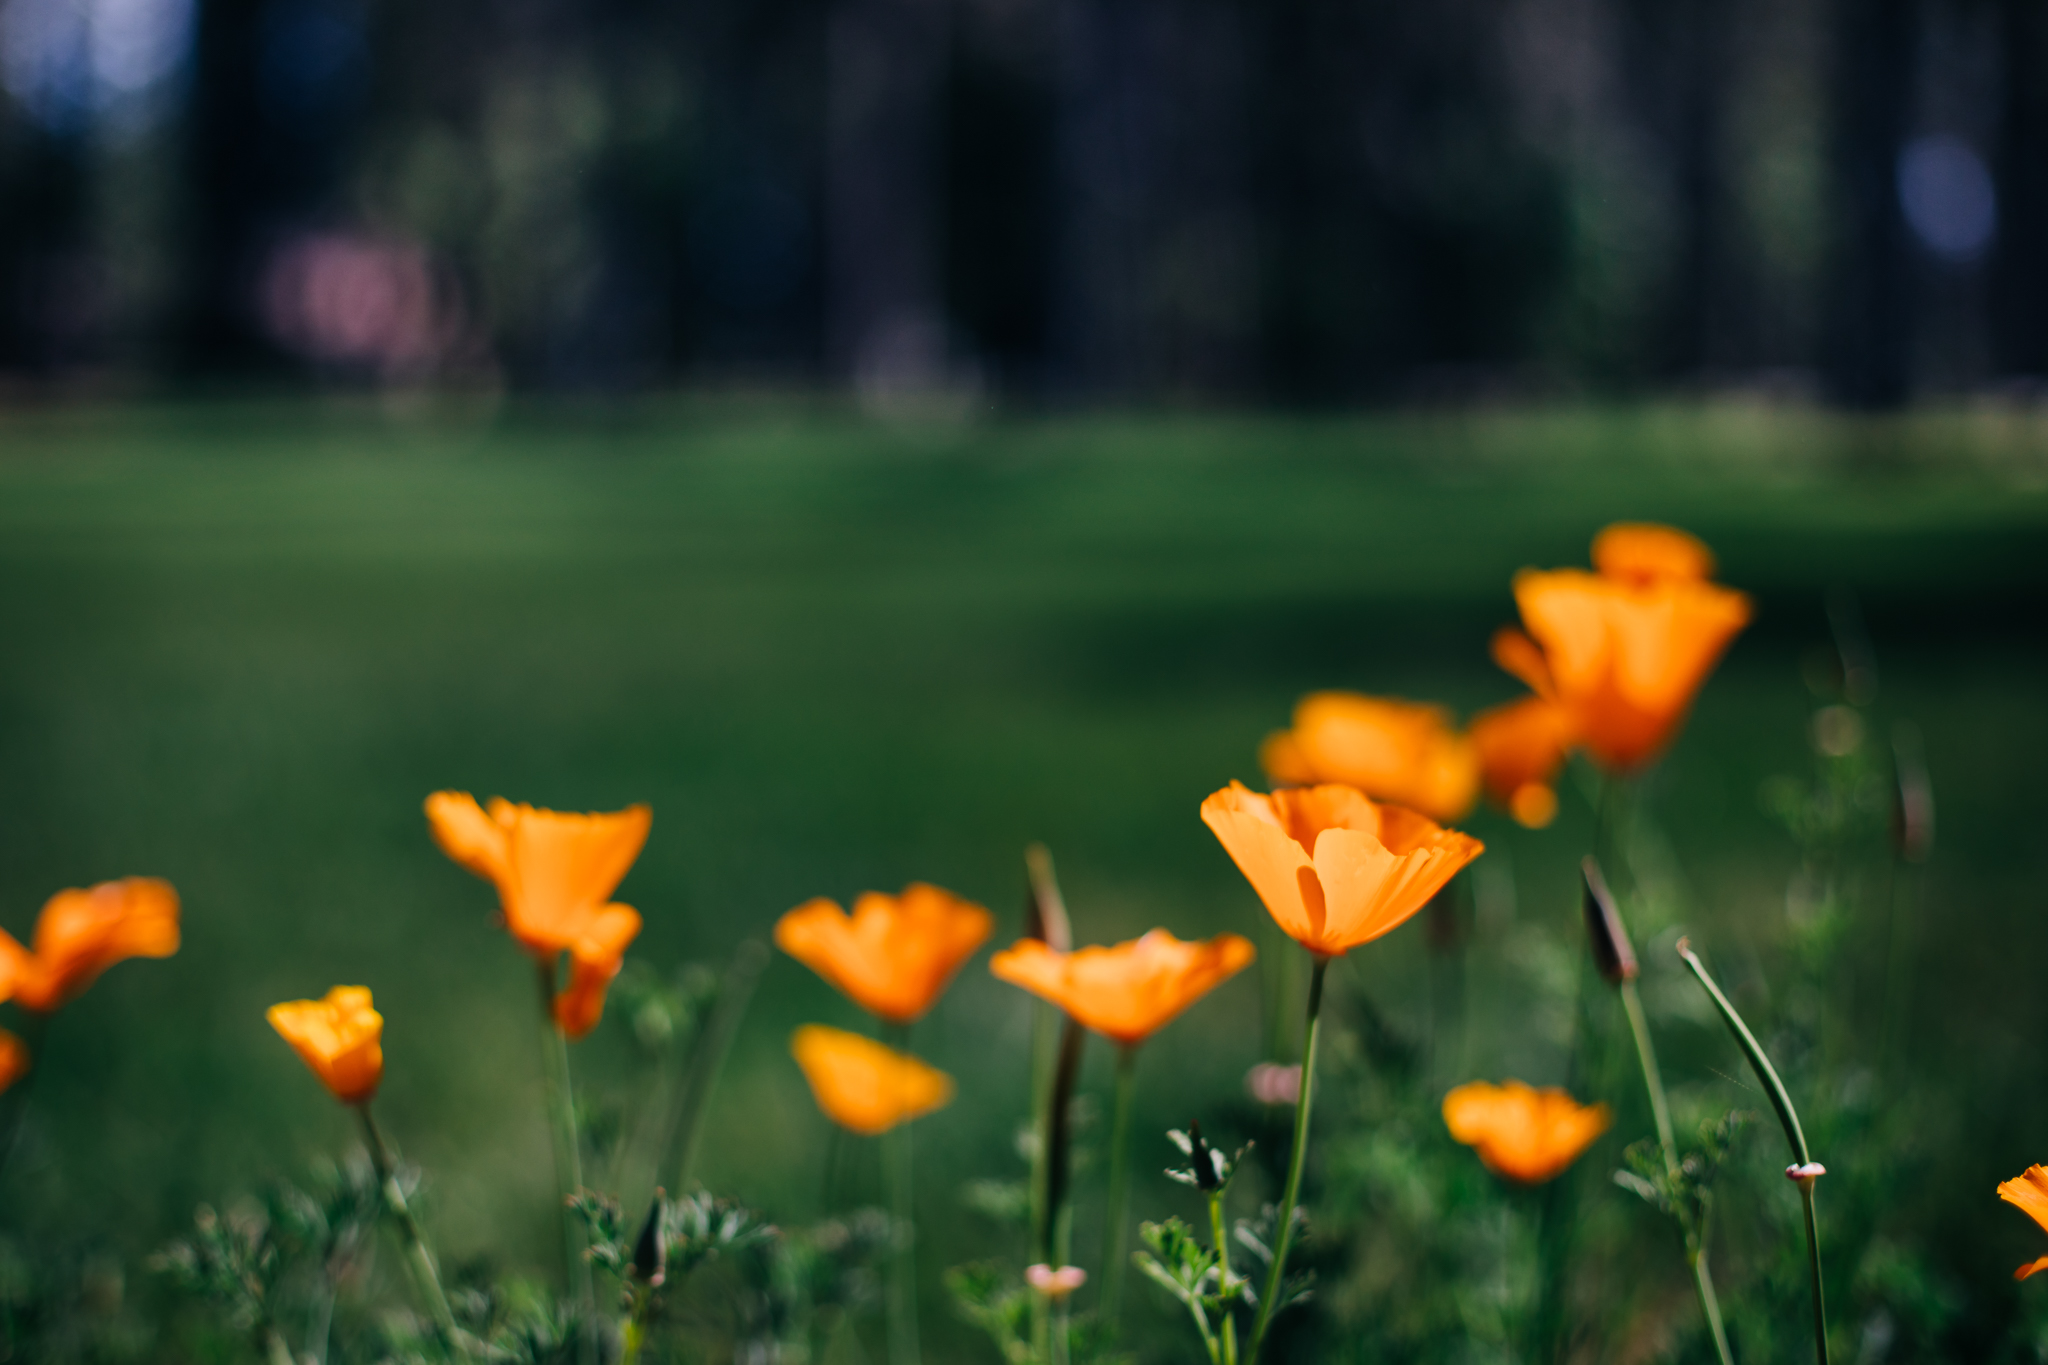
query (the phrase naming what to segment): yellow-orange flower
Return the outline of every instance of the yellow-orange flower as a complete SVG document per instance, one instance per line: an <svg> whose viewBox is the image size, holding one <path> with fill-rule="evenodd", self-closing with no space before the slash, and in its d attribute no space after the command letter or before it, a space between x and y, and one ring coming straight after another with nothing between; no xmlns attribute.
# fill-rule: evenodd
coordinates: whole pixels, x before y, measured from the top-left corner
<svg viewBox="0 0 2048 1365"><path fill-rule="evenodd" d="M1594 572L1521 570L1513 589L1528 634L1508 628L1494 638L1495 660L1542 696L1562 705L1572 721L1574 739L1610 770L1631 770L1658 754L1682 720L1697 691L1733 637L1749 622L1751 605L1745 595L1706 581L1713 568L1712 555L1697 539L1670 527L1620 523L1603 531L1593 544Z"/></svg>
<svg viewBox="0 0 2048 1365"><path fill-rule="evenodd" d="M1126 1046L1141 1043L1201 997L1249 964L1256 955L1252 943L1240 936L1228 933L1203 942L1184 942L1162 929L1153 929L1138 939L1107 947L1087 947L1068 953L1057 952L1038 939L1025 939L996 954L989 965L993 974L1053 1002L1078 1022Z"/></svg>
<svg viewBox="0 0 2048 1365"><path fill-rule="evenodd" d="M832 899L818 897L785 913L774 928L776 945L809 967L864 1008L893 1023L908 1023L921 1016L934 1004L957 969L978 949L994 929L989 911L934 885L912 882L898 897L870 891L857 898L850 918Z"/></svg>
<svg viewBox="0 0 2048 1365"><path fill-rule="evenodd" d="M178 896L168 881L137 877L102 883L86 890L67 889L52 897L41 910L30 950L0 930L0 1001L11 997L24 1008L39 1013L52 1012L80 994L108 967L129 957L170 957L180 944Z"/></svg>
<svg viewBox="0 0 2048 1365"><path fill-rule="evenodd" d="M1282 930L1316 954L1331 957L1392 931L1417 912L1457 871L1484 850L1481 842L1397 805L1377 805L1353 787L1330 784L1258 794L1235 782L1204 800L1200 814L1250 882Z"/></svg>
<svg viewBox="0 0 2048 1365"><path fill-rule="evenodd" d="M550 965L562 952L571 955L570 986L555 997L553 1008L558 1026L571 1038L583 1037L600 1020L607 986L621 969L625 949L638 934L642 917L632 908L609 899L644 845L651 822L650 808L642 804L611 813L562 813L493 798L487 812L467 793L443 791L427 798L426 810L435 839L451 858L497 886L506 928L527 952Z"/></svg>
<svg viewBox="0 0 2048 1365"><path fill-rule="evenodd" d="M1558 804L1552 784L1572 745L1575 727L1571 714L1560 704L1542 697L1527 697L1483 712L1472 720L1468 733L1478 753L1487 793L1494 802L1506 807L1518 822L1529 828L1542 828L1554 818Z"/></svg>
<svg viewBox="0 0 2048 1365"><path fill-rule="evenodd" d="M2044 1231L2048 1231L2048 1169L2034 1163L2020 1176L1997 1185L1997 1192L2002 1199L2018 1207L2036 1222ZM2016 1268L2014 1278L2022 1280L2041 1270L2048 1269L2048 1255Z"/></svg>
<svg viewBox="0 0 2048 1365"><path fill-rule="evenodd" d="M30 1070L32 1061L28 1048L15 1034L0 1028L0 1094L4 1092Z"/></svg>
<svg viewBox="0 0 2048 1365"><path fill-rule="evenodd" d="M1261 749L1261 763L1275 783L1295 785L1335 782L1357 787L1371 797L1410 807L1440 821L1459 819L1470 810L1479 786L1478 759L1472 743L1454 729L1448 712L1437 706L1337 691L1311 693L1296 705L1292 729L1272 734Z"/></svg>
<svg viewBox="0 0 2048 1365"><path fill-rule="evenodd" d="M1483 1163L1493 1172L1522 1183L1542 1183L1566 1170L1611 1124L1611 1114L1606 1105L1581 1106L1562 1088L1535 1089L1511 1079L1498 1087L1479 1080L1458 1086L1447 1094L1441 1112L1454 1140L1474 1148Z"/></svg>
<svg viewBox="0 0 2048 1365"><path fill-rule="evenodd" d="M857 1034L814 1024L800 1027L792 1037L792 1053L804 1073L820 1109L835 1122L855 1132L872 1136L945 1106L955 1095L951 1077L918 1059Z"/></svg>
<svg viewBox="0 0 2048 1365"><path fill-rule="evenodd" d="M334 986L323 999L287 1001L269 1007L266 1018L336 1098L349 1105L364 1102L374 1094L382 1077L383 1057L381 1046L382 1016L373 1008L371 990L358 986Z"/></svg>

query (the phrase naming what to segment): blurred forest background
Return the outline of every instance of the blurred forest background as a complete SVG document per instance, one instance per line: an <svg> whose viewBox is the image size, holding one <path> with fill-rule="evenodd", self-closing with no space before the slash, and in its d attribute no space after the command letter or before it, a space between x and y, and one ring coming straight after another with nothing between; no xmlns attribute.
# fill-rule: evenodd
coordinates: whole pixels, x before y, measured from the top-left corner
<svg viewBox="0 0 2048 1365"><path fill-rule="evenodd" d="M0 0L0 372L13 387L130 391L174 381L445 384L536 389L847 384L871 403L1200 399L1336 403L1735 387L1874 406L1963 391L2032 390L2048 369L2048 10L2035 0L1458 0L1424 5L1321 0L722 0L439 0Z"/></svg>

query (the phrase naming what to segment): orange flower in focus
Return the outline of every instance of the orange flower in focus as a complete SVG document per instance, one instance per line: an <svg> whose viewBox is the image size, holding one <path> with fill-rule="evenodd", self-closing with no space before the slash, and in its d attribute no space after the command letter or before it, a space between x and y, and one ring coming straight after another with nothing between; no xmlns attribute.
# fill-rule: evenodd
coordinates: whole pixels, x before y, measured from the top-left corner
<svg viewBox="0 0 2048 1365"><path fill-rule="evenodd" d="M1564 1171L1611 1124L1611 1114L1606 1105L1581 1106L1562 1088L1535 1089L1513 1079L1498 1087L1479 1080L1456 1087L1444 1099L1442 1114L1454 1140L1474 1148L1488 1170L1528 1185L1548 1181Z"/></svg>
<svg viewBox="0 0 2048 1365"><path fill-rule="evenodd" d="M1334 784L1257 794L1235 782L1204 800L1200 815L1250 882L1282 930L1318 956L1334 956L1392 931L1417 912L1457 871L1484 850L1479 841L1396 805L1378 806L1355 788Z"/></svg>
<svg viewBox="0 0 2048 1365"><path fill-rule="evenodd" d="M1182 942L1163 929L1153 929L1140 938L1110 947L1086 947L1070 953L1057 952L1038 939L1024 939L991 958L991 973L1055 1003L1078 1022L1126 1046L1138 1045L1255 958L1255 949L1247 939L1230 933L1202 942Z"/></svg>
<svg viewBox="0 0 2048 1365"><path fill-rule="evenodd" d="M642 927L637 910L608 900L645 845L652 811L645 804L610 813L562 813L492 798L487 814L469 794L443 791L429 796L425 806L435 840L452 859L497 886L506 928L525 950L549 966L562 952L571 955L570 986L555 997L553 1011L558 1026L571 1038L584 1037L600 1020L607 987L622 967L624 951Z"/></svg>
<svg viewBox="0 0 2048 1365"><path fill-rule="evenodd" d="M1521 570L1513 589L1528 634L1507 627L1494 638L1494 659L1543 697L1557 702L1571 718L1574 739L1610 770L1632 770L1656 755L1666 744L1726 646L1751 618L1748 597L1706 581L1713 568L1712 554L1695 538L1669 527L1619 523L1603 530L1592 545L1596 572Z"/></svg>
<svg viewBox="0 0 2048 1365"><path fill-rule="evenodd" d="M856 1034L814 1024L800 1027L792 1037L792 1053L804 1073L820 1109L834 1121L858 1134L876 1135L942 1107L954 1097L953 1079L918 1059Z"/></svg>
<svg viewBox="0 0 2048 1365"><path fill-rule="evenodd" d="M338 1100L353 1105L369 1100L381 1080L383 1057L381 1046L382 1016L373 1008L371 990L358 986L335 986L322 1000L298 1000L275 1004L265 1013L268 1021Z"/></svg>
<svg viewBox="0 0 2048 1365"><path fill-rule="evenodd" d="M1998 1184L1997 1192L2002 1199L2017 1206L2048 1232L2048 1169L2036 1163L2030 1166L2021 1176ZM2014 1279L2022 1280L2041 1270L2048 1269L2048 1255L2016 1268Z"/></svg>
<svg viewBox="0 0 2048 1365"><path fill-rule="evenodd" d="M0 1028L0 1094L4 1092L30 1070L32 1061L28 1048L15 1034Z"/></svg>
<svg viewBox="0 0 2048 1365"><path fill-rule="evenodd" d="M775 928L776 945L809 967L864 1008L892 1023L908 1023L923 1015L934 1004L957 969L979 948L993 930L993 916L985 909L936 886L912 882L899 897L870 891L857 898L850 918L835 901L820 896L782 915Z"/></svg>
<svg viewBox="0 0 2048 1365"><path fill-rule="evenodd" d="M67 889L52 897L43 908L34 932L32 951L0 930L0 1001L12 997L25 1009L49 1014L80 994L108 967L129 957L168 957L177 951L180 941L178 896L170 884L160 879L136 877L102 883L86 890Z"/></svg>
<svg viewBox="0 0 2048 1365"><path fill-rule="evenodd" d="M1333 782L1357 787L1371 797L1410 807L1440 821L1459 819L1470 810L1480 785L1478 759L1472 743L1455 731L1448 712L1437 706L1336 691L1312 693L1297 703L1291 730L1274 733L1261 748L1261 762L1275 784L1298 785Z"/></svg>
<svg viewBox="0 0 2048 1365"><path fill-rule="evenodd" d="M1571 714L1557 702L1540 697L1529 697L1485 711L1472 720L1468 733L1477 751L1488 797L1507 808L1517 821L1528 828L1543 828L1554 818L1558 804L1552 782L1568 755L1575 729Z"/></svg>

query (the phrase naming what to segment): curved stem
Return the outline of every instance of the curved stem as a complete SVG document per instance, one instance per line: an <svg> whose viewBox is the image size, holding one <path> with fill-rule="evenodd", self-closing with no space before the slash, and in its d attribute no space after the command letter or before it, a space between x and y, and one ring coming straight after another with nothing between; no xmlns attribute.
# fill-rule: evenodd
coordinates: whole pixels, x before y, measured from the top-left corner
<svg viewBox="0 0 2048 1365"><path fill-rule="evenodd" d="M1118 1313L1127 1252L1131 1170L1130 1131L1132 1125L1136 1046L1123 1046L1118 1053L1103 1257L1100 1309L1106 1320L1113 1325Z"/></svg>
<svg viewBox="0 0 2048 1365"><path fill-rule="evenodd" d="M681 1198L691 1190L695 1162L714 1090L761 971L770 957L762 943L751 939L741 944L723 978L708 1023L691 1051L689 1068L670 1134L677 1195Z"/></svg>
<svg viewBox="0 0 2048 1365"><path fill-rule="evenodd" d="M883 1138L886 1172L897 1244L892 1267L888 1305L888 1346L891 1365L917 1365L919 1355L916 1298L916 1266L912 1122L903 1121L887 1132ZM908 1052L909 1028L904 1025L892 1028L892 1042L899 1051Z"/></svg>
<svg viewBox="0 0 2048 1365"><path fill-rule="evenodd" d="M1704 1246L1688 1253L1688 1263L1694 1277L1697 1294L1708 1323L1719 1362L1723 1365L1732 1365L1732 1355L1711 1275L1708 1266Z"/></svg>
<svg viewBox="0 0 2048 1365"><path fill-rule="evenodd" d="M1285 1264L1292 1237L1295 1210L1299 1196L1308 1138L1319 1030L1319 1014L1329 958L1317 955L1314 960L1306 1013L1306 1035L1291 1154L1274 1240L1272 1261L1260 1300L1248 1357L1256 1362L1275 1309L1275 1305L1284 1282Z"/></svg>
<svg viewBox="0 0 2048 1365"><path fill-rule="evenodd" d="M415 1217L395 1177L395 1164L371 1110L368 1099L355 1106L363 1127L373 1165L386 1206L400 1229L413 1276L434 1320L452 1347L465 1355L469 1354L466 1334L456 1325L434 1262Z"/></svg>
<svg viewBox="0 0 2048 1365"><path fill-rule="evenodd" d="M1674 1134L1667 1099L1647 1022L1634 981L1625 979L1618 987L1634 1040L1652 1110L1653 1118L1667 1174L1677 1175L1679 1167Z"/></svg>

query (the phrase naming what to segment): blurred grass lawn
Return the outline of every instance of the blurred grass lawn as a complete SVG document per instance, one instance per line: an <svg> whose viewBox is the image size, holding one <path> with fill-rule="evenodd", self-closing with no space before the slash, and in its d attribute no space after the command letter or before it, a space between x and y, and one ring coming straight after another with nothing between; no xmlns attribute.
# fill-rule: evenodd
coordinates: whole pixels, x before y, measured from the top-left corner
<svg viewBox="0 0 2048 1365"><path fill-rule="evenodd" d="M2034 1253L2023 1220L2000 1213L1990 1187L2048 1152L2038 1057L2045 1002L2029 952L2043 902L2040 778L2048 752L2048 659L2037 618L2048 581L2048 423L1998 412L1869 419L1731 406L1307 420L1178 415L896 429L818 410L675 403L622 409L516 409L471 425L344 408L233 406L0 415L0 923L21 936L54 889L137 872L169 876L185 896L187 945L172 962L122 965L60 1016L40 1060L35 1129L1 1192L11 1224L105 1231L130 1253L158 1244L191 1208L352 1140L351 1129L260 1017L271 1001L366 982L387 1016L387 1127L435 1173L446 1248L545 1258L552 1246L529 971L493 923L489 891L435 851L419 803L441 786L577 809L652 802L655 834L621 894L646 914L641 960L718 959L800 899L931 879L992 905L1013 932L1027 840L1052 844L1085 939L1262 928L1264 915L1194 814L1205 792L1255 773L1255 746L1305 689L1338 685L1485 706L1517 691L1485 656L1517 566L1583 563L1590 534L1611 518L1669 519L1702 534L1760 606L1659 779L1658 809L1693 888L1697 929L1730 958L1781 922L1791 843L1758 809L1759 783L1805 765L1802 653L1825 641L1824 589L1858 591L1882 665L1884 711L1923 726L1942 816L1917 993L1916 1087L1963 1105L1972 1141L1915 1192L1928 1220L1982 1230L1993 1274ZM776 960L742 1036L706 1151L710 1183L790 1218L815 1211L826 1137L783 1045L802 1019L857 1025L854 1010L790 961ZM922 1129L930 1213L965 1174L1008 1174L1009 1130L1021 1113L1027 1009L977 961L919 1034L920 1051L961 1078L961 1103ZM1142 1133L1196 1116L1260 1057L1259 984L1250 972L1151 1045L1141 1075ZM1567 925L1588 817L1578 801L1542 835L1473 817L1519 885L1519 914ZM1555 1082L1562 1062L1501 997L1479 999L1472 1070ZM1360 957L1352 979L1398 1024L1418 1017L1422 953L1414 927ZM576 1052L584 1076L621 1080L631 1054L615 1019ZM966 1218L943 1218L935 1261L979 1246ZM1141 1213L1180 1207L1162 1180L1140 1180Z"/></svg>

